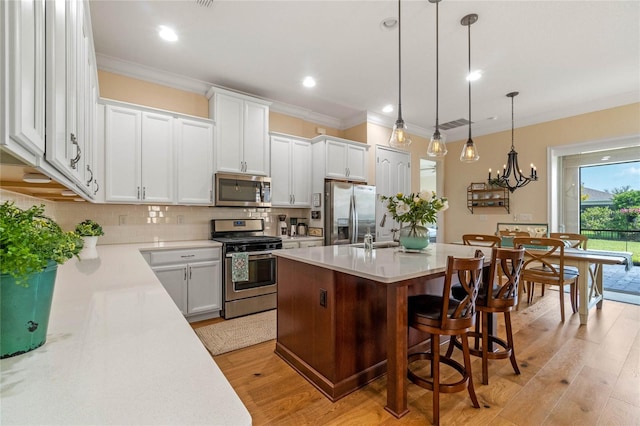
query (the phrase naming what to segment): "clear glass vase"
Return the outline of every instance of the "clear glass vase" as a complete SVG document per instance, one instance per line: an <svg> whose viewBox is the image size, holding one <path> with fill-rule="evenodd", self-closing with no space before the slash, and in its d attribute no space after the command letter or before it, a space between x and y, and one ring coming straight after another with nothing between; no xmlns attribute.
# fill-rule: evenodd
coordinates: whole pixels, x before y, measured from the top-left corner
<svg viewBox="0 0 640 426"><path fill-rule="evenodd" d="M427 228L423 226L415 224L409 224L409 225L402 227L399 232L399 239L400 245L409 250L421 250L427 247L429 243L429 233Z"/></svg>

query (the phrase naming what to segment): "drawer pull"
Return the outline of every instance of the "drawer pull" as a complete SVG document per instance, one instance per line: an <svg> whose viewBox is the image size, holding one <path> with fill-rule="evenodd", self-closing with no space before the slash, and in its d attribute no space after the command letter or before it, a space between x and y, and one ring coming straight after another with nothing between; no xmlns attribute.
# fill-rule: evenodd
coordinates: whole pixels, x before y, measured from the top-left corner
<svg viewBox="0 0 640 426"><path fill-rule="evenodd" d="M195 256L195 254L190 254L188 255L182 255L179 257L184 258L190 258Z"/></svg>

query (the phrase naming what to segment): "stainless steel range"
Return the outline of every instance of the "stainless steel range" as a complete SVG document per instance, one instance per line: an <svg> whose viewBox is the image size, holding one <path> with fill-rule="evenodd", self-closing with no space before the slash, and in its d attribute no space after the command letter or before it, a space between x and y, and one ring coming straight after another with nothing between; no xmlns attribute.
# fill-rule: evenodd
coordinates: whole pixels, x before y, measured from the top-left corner
<svg viewBox="0 0 640 426"><path fill-rule="evenodd" d="M211 221L211 239L223 243L224 264L223 273L223 309L220 315L227 319L276 308L277 301L276 258L270 252L282 248L282 242L280 237L264 236L264 221L260 219L220 219ZM232 264L233 253L248 253L248 279L241 281L233 281Z"/></svg>

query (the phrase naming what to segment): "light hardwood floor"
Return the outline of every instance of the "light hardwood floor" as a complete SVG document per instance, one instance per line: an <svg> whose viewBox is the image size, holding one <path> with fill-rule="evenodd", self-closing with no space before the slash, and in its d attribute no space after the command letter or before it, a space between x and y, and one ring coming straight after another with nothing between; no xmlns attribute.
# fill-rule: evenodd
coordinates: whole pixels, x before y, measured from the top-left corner
<svg viewBox="0 0 640 426"><path fill-rule="evenodd" d="M515 376L508 360L497 360L489 363L489 385L482 385L480 359L472 358L474 382L481 409L472 408L467 392L440 396L441 425L473 424L484 425L636 425L640 424L640 306L606 301L602 310L592 309L588 326L580 326L578 314L569 315L565 324L561 323L557 295L550 290L545 297L536 299L535 303L512 316L516 353L522 375ZM399 420L384 410L386 398L386 378L382 377L333 404L274 353L275 340L213 357L251 414L254 425L417 425L431 424L431 393L410 383L408 387L408 407L410 412ZM566 312L571 313L571 308L567 301ZM504 326L499 322L500 333Z"/></svg>

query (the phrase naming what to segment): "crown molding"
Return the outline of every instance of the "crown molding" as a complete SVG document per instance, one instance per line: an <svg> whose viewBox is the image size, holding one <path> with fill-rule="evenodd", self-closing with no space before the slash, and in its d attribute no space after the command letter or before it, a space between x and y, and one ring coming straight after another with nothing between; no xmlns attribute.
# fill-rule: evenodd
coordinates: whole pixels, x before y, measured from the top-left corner
<svg viewBox="0 0 640 426"><path fill-rule="evenodd" d="M337 118L315 112L305 108L272 100L270 110L279 113L298 118L317 124L342 130L344 129L342 120Z"/></svg>
<svg viewBox="0 0 640 426"><path fill-rule="evenodd" d="M96 59L98 68L105 71L120 74L129 77L143 80L186 91L204 95L213 84L189 78L150 67L101 54L96 54Z"/></svg>

